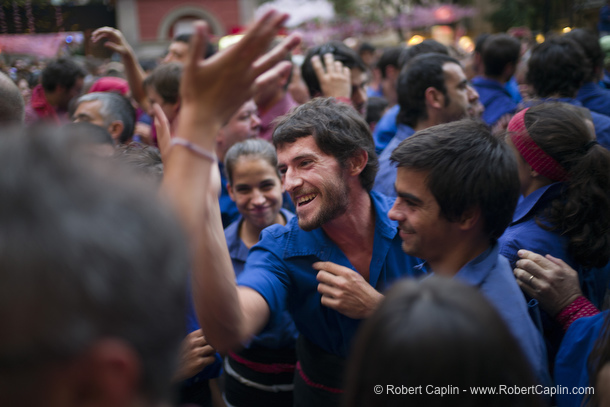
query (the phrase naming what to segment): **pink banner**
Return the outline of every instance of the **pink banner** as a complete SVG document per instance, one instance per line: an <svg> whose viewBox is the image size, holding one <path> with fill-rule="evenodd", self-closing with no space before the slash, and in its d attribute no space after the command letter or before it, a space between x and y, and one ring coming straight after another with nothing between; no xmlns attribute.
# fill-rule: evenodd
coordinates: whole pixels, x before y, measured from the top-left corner
<svg viewBox="0 0 610 407"><path fill-rule="evenodd" d="M11 34L0 35L0 52L12 54L25 54L48 58L55 57L61 47L65 42L67 33L34 34L23 34L9 35Z"/></svg>

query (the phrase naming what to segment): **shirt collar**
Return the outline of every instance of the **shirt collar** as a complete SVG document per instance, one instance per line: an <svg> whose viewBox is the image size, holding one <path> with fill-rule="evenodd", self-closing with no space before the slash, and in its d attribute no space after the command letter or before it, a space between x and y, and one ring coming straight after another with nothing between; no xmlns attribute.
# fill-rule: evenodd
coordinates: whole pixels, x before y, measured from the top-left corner
<svg viewBox="0 0 610 407"><path fill-rule="evenodd" d="M312 255L316 256L323 261L327 261L331 258L332 252L336 246L325 233L321 227L307 233L298 227L298 221L296 217L287 224L288 230L288 234L284 250L284 258ZM391 240L398 234L397 223L389 219L387 215L391 207L392 200L384 195L372 191L370 194L372 204L375 211L375 245L376 247L378 237Z"/></svg>
<svg viewBox="0 0 610 407"><path fill-rule="evenodd" d="M499 251L499 245L495 243L475 258L464 265L454 277L465 283L474 286L479 286L486 279L488 274L496 267ZM425 261L413 268L421 272L427 273L427 278L435 273L429 269L428 261Z"/></svg>
<svg viewBox="0 0 610 407"><path fill-rule="evenodd" d="M499 245L495 243L478 256L463 266L454 278L473 286L480 286L492 270L495 269L498 259L499 249Z"/></svg>
<svg viewBox="0 0 610 407"><path fill-rule="evenodd" d="M527 196L519 203L514 213L512 224L518 223L528 216L531 213L537 212L542 206L546 206L551 201L559 196L562 184L561 182L557 182L545 186L538 189Z"/></svg>

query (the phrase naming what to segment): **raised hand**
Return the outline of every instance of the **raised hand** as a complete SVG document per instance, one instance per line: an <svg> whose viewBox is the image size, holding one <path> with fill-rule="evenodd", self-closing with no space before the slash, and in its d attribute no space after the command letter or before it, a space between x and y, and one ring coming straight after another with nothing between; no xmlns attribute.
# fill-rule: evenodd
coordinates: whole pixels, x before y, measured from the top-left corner
<svg viewBox="0 0 610 407"><path fill-rule="evenodd" d="M520 258L516 263L514 274L520 287L531 297L538 300L543 309L551 315L555 315L572 302L582 294L579 283L577 272L570 267L562 260L549 255L544 256L525 250L519 250L518 254Z"/></svg>
<svg viewBox="0 0 610 407"><path fill-rule="evenodd" d="M288 37L272 50L265 53L270 43L289 16L271 10L255 23L241 40L229 48L205 60L202 59L203 46L207 39L207 29L204 22L196 24L195 31L189 53L189 58L185 66L181 84L182 109L198 118L198 122L212 121L221 125L227 122L234 112L253 95L257 78L282 60L287 53L299 43L299 36L293 35Z"/></svg>
<svg viewBox="0 0 610 407"><path fill-rule="evenodd" d="M108 40L104 43L104 46L120 54L120 55L124 55L131 52L131 48L125 39L121 31L118 30L111 27L101 27L93 32L91 38L94 43L100 42L103 38Z"/></svg>
<svg viewBox="0 0 610 407"><path fill-rule="evenodd" d="M337 97L350 98L352 89L351 86L351 73L350 69L346 67L339 61L335 61L333 55L329 53L323 55L324 61L324 66L322 63L318 55L312 56L311 63L320 84L320 88L324 97Z"/></svg>

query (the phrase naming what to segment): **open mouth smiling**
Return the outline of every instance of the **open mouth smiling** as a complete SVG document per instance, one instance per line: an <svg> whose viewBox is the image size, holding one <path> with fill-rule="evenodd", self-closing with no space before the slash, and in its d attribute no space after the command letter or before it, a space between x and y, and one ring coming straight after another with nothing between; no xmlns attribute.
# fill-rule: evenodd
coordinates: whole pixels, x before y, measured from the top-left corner
<svg viewBox="0 0 610 407"><path fill-rule="evenodd" d="M317 194L313 193L305 195L303 195L297 198L297 202L296 203L298 207L303 206L308 204L312 201L317 197Z"/></svg>

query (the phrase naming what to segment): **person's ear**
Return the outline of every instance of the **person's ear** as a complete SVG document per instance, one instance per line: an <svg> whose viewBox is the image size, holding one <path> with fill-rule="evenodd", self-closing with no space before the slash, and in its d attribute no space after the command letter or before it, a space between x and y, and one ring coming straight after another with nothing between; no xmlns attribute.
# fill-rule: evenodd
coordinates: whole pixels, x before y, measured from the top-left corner
<svg viewBox="0 0 610 407"><path fill-rule="evenodd" d="M424 95L425 99L427 105L435 109L439 110L445 107L445 95L439 90L433 87L428 87L425 91Z"/></svg>
<svg viewBox="0 0 610 407"><path fill-rule="evenodd" d="M111 338L97 340L73 363L79 367L73 370L72 379L72 400L75 406L100 407L122 406L126 407L134 404L135 400L143 398L140 387L142 372L141 363L136 351L123 340Z"/></svg>
<svg viewBox="0 0 610 407"><path fill-rule="evenodd" d="M235 201L234 191L232 187L231 183L227 182L226 187L229 195L232 201Z"/></svg>
<svg viewBox="0 0 610 407"><path fill-rule="evenodd" d="M119 140L121 135L122 134L124 129L124 125L122 121L118 120L114 120L108 127L108 131L110 134L115 144L119 144Z"/></svg>
<svg viewBox="0 0 610 407"><path fill-rule="evenodd" d="M362 149L349 159L348 168L350 175L359 176L366 166L368 162L368 153L363 149Z"/></svg>
<svg viewBox="0 0 610 407"><path fill-rule="evenodd" d="M178 114L179 111L181 106L181 99L179 95L176 102L172 107L172 109L175 114Z"/></svg>
<svg viewBox="0 0 610 407"><path fill-rule="evenodd" d="M465 231L473 229L479 222L481 218L481 211L479 207L473 207L475 208L470 208L464 211L459 219L459 223L460 229Z"/></svg>

